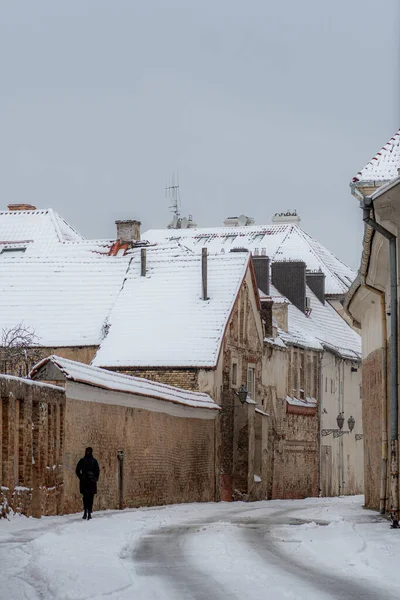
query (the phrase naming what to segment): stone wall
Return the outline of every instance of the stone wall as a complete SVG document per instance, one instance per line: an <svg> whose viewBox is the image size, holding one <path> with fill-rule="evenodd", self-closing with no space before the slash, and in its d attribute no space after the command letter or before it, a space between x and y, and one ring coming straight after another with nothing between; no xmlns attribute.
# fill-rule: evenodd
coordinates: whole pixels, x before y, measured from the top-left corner
<svg viewBox="0 0 400 600"><path fill-rule="evenodd" d="M254 474L256 444L255 405L241 405L235 392L242 384L246 385L254 400L260 408L265 407L265 391L262 382L262 354L263 348L262 325L250 279L244 282L227 327L223 345L221 420L221 499L228 501L235 499L244 499L267 498L267 462L264 455L258 475L262 481L254 482ZM251 390L252 378L254 378L253 392ZM267 432L263 438L266 444ZM249 379L249 368L252 374Z"/></svg>
<svg viewBox="0 0 400 600"><path fill-rule="evenodd" d="M275 433L276 437L275 441L274 464L271 497L275 499L291 499L318 496L318 421L316 412L307 414L288 413L286 402L280 404L277 417L278 427Z"/></svg>
<svg viewBox="0 0 400 600"><path fill-rule="evenodd" d="M318 495L319 421L317 409L305 409L301 407L289 406L286 401L287 396L300 396L300 390L304 390L302 395L311 396L319 400L320 353L296 347L284 349L268 345L265 349L263 363L263 380L266 390L265 410L270 414L268 438L268 497L273 499L286 498L300 498Z"/></svg>
<svg viewBox="0 0 400 600"><path fill-rule="evenodd" d="M63 437L63 415L65 407L65 395L63 389L6 376L0 376L0 417L1 421L0 470L1 493L0 504L7 505L16 512L37 516L44 514L56 514L60 512L63 487L62 467Z"/></svg>
<svg viewBox="0 0 400 600"><path fill-rule="evenodd" d="M86 446L92 446L101 469L94 509L116 509L119 505L119 462L117 455L119 450L124 450L123 473L123 506L133 507L185 502L215 501L215 473L214 469L215 451L215 419L186 418L119 405L68 399L65 422L65 481L64 512L68 513L80 510L82 504L75 467Z"/></svg>

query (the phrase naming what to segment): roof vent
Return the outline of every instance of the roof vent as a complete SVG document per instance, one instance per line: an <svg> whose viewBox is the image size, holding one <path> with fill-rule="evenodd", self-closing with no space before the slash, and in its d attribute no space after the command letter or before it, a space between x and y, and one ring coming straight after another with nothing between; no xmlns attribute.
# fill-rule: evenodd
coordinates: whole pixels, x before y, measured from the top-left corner
<svg viewBox="0 0 400 600"><path fill-rule="evenodd" d="M272 218L272 223L297 224L298 224L302 221L298 215L296 210L286 210L286 212L279 213L275 213L275 214Z"/></svg>
<svg viewBox="0 0 400 600"><path fill-rule="evenodd" d="M255 222L253 218L245 215L241 215L237 217L229 217L225 219L223 223L225 227L240 227L253 225Z"/></svg>
<svg viewBox="0 0 400 600"><path fill-rule="evenodd" d="M30 204L9 204L8 206L8 210L11 211L33 211L37 210L36 207Z"/></svg>

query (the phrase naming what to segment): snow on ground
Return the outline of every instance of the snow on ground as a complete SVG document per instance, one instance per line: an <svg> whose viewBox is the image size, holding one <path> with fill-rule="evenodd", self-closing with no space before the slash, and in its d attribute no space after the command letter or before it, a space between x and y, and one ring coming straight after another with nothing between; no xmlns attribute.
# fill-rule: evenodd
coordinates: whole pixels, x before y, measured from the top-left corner
<svg viewBox="0 0 400 600"><path fill-rule="evenodd" d="M400 530L391 530L388 522L376 513L362 509L363 496L342 498L246 503L195 504L94 513L92 522L82 521L80 515L35 519L16 516L9 521L0 521L0 563L1 567L0 600L31 600L44 599L67 600L107 598L111 600L169 600L174 599L217 600L228 599L315 600L358 598L365 600L400 598L400 579L397 566L400 558Z"/></svg>

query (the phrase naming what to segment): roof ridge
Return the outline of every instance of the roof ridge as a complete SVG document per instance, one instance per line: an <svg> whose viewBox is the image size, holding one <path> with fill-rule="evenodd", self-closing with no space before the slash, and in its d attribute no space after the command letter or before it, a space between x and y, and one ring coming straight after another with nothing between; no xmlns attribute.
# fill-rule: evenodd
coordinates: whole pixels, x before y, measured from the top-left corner
<svg viewBox="0 0 400 600"><path fill-rule="evenodd" d="M387 155L392 153L396 146L399 146L400 142L400 128L396 132L381 148L353 178L351 183L356 183L361 181L360 177L364 177L363 172L373 170L374 168L379 166L379 164ZM362 181L374 181L378 179L380 181L390 181L393 177L388 166L386 173L387 180L384 174L379 175L379 173L376 173L377 176L369 179L362 179ZM398 167L400 169L400 156L399 154ZM373 161L376 161L375 165Z"/></svg>

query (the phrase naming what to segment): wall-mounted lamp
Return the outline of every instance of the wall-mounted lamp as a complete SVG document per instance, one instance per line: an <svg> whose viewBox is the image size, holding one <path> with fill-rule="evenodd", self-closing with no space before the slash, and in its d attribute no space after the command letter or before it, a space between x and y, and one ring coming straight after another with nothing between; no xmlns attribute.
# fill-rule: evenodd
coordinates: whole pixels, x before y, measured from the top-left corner
<svg viewBox="0 0 400 600"><path fill-rule="evenodd" d="M355 426L355 419L351 415L347 421L349 431L343 431L343 427L345 419L342 411L336 418L338 429L321 429L321 436L326 436L332 434L334 438L337 438L352 432ZM358 435L356 434L356 440ZM362 438L357 438L360 439Z"/></svg>
<svg viewBox="0 0 400 600"><path fill-rule="evenodd" d="M344 423L344 416L343 411L341 414L340 412L336 419L339 430L342 430Z"/></svg>
<svg viewBox="0 0 400 600"><path fill-rule="evenodd" d="M352 432L355 426L355 420L353 416L350 416L347 422L348 423L348 427L350 431L351 432Z"/></svg>
<svg viewBox="0 0 400 600"><path fill-rule="evenodd" d="M243 404L246 402L248 394L248 391L245 385L243 384L242 384L239 389L238 391L234 390L234 393L238 396L241 403Z"/></svg>

